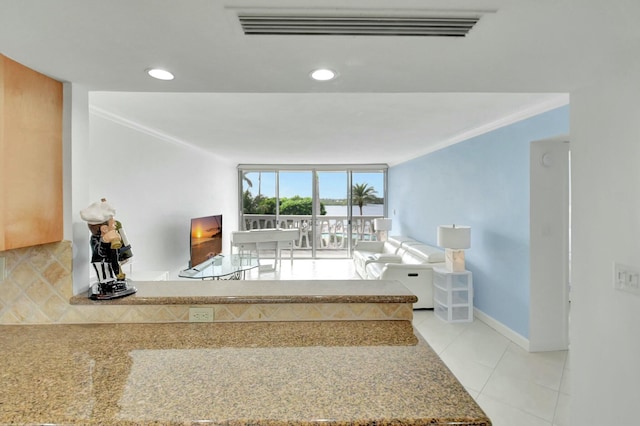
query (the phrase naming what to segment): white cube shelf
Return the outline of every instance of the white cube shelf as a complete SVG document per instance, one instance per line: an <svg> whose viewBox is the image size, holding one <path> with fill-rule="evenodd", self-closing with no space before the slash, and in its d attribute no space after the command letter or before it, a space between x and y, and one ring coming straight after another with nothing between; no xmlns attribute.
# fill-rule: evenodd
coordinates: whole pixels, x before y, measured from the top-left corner
<svg viewBox="0 0 640 426"><path fill-rule="evenodd" d="M470 271L452 272L442 268L434 268L433 280L434 288L433 298L434 304L434 312L437 317L446 322L469 322L473 320L473 294L472 275Z"/></svg>

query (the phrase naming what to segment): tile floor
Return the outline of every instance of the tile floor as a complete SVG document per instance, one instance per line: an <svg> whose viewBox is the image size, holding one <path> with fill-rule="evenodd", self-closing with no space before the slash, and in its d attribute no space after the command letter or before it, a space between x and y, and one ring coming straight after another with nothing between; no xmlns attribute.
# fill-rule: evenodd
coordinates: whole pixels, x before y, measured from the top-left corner
<svg viewBox="0 0 640 426"><path fill-rule="evenodd" d="M479 320L468 323L448 324L436 318L431 310L415 310L414 315L414 326L433 348L493 421L494 426L569 426L569 402L570 398L569 381L570 369L568 351L529 353ZM301 259L293 262L284 261L277 272L260 272L255 270L248 274L247 279L332 279L357 278L351 259L325 259L317 260Z"/></svg>
<svg viewBox="0 0 640 426"><path fill-rule="evenodd" d="M568 386L570 370L567 351L529 353L479 320L469 323L447 324L435 317L430 310L416 310L414 314L414 326L433 348L493 421L494 426L562 426L569 425L568 408L570 394Z"/></svg>

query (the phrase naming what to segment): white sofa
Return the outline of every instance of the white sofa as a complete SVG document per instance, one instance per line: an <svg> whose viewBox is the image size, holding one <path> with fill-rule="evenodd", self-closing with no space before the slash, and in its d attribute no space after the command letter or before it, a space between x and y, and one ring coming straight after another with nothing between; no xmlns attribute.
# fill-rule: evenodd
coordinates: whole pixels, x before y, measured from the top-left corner
<svg viewBox="0 0 640 426"><path fill-rule="evenodd" d="M446 265L444 251L437 247L427 245L409 237L399 236L392 236L386 241L359 241L353 250L353 259L357 273L364 279L398 280L417 296L418 300L414 305L414 309L433 308L433 267Z"/></svg>

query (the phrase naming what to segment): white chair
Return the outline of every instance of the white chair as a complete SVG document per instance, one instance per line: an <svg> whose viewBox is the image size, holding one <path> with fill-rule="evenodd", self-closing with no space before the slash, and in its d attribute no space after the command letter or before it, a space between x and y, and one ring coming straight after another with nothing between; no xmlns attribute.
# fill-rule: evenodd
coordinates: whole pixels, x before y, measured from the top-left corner
<svg viewBox="0 0 640 426"><path fill-rule="evenodd" d="M309 222L310 221L304 220L300 222L300 234L298 243L298 247L300 248L304 247L302 245L303 239L305 240L305 244L307 248L312 247L310 246L309 233L310 229Z"/></svg>

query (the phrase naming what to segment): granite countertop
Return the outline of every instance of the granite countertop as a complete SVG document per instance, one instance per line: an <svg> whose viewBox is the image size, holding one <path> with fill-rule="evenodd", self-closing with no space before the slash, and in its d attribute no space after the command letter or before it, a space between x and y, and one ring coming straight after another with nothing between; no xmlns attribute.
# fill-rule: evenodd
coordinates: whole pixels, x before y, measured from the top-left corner
<svg viewBox="0 0 640 426"><path fill-rule="evenodd" d="M487 416L408 321L351 321L347 322L198 323L148 324L34 325L0 326L1 385L0 390L0 424L23 424L180 425L201 423L233 425L353 425L448 424L487 426L491 424Z"/></svg>
<svg viewBox="0 0 640 426"><path fill-rule="evenodd" d="M96 301L89 299L86 294L76 295L71 298L70 303L75 305L88 304L144 305L177 304L218 304L277 303L416 303L418 298L398 281L388 280L258 280L254 281L248 280L237 281L233 280L179 280L177 281L136 281L131 283L138 289L135 294L117 299Z"/></svg>

